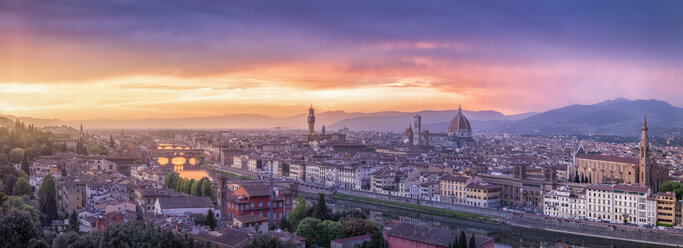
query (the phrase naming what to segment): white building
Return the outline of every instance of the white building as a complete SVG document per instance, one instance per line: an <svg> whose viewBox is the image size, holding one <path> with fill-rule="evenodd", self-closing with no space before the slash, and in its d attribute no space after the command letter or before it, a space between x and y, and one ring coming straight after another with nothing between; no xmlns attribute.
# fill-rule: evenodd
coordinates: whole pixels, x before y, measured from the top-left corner
<svg viewBox="0 0 683 248"><path fill-rule="evenodd" d="M218 212L214 209L214 205L210 198L206 196L202 197L186 196L188 197L179 197L157 198L154 211L156 215L183 216L187 216L191 214L199 214L206 215L209 209L213 209L215 213L220 213L220 211Z"/></svg>
<svg viewBox="0 0 683 248"><path fill-rule="evenodd" d="M657 200L656 196L648 196L647 199L647 205L646 203L647 212L646 210L647 225L655 226L656 225L657 217Z"/></svg>
<svg viewBox="0 0 683 248"><path fill-rule="evenodd" d="M320 170L320 165L316 164L307 164L305 168L306 177L306 181L316 183L322 183Z"/></svg>
<svg viewBox="0 0 683 248"><path fill-rule="evenodd" d="M289 178L296 180L306 180L306 175L305 177L306 169L306 165L302 163L292 163L290 166Z"/></svg>
<svg viewBox="0 0 683 248"><path fill-rule="evenodd" d="M544 203L543 211L545 215L557 217L567 218L584 219L586 215L586 199L584 191L578 192L573 191L565 189L554 190L545 194L543 203Z"/></svg>
<svg viewBox="0 0 683 248"><path fill-rule="evenodd" d="M614 223L630 223L644 225L648 225L648 217L647 198L650 194L650 189L644 186L637 186L618 184L620 185L589 185L586 190L587 218L591 220L602 221L606 221Z"/></svg>

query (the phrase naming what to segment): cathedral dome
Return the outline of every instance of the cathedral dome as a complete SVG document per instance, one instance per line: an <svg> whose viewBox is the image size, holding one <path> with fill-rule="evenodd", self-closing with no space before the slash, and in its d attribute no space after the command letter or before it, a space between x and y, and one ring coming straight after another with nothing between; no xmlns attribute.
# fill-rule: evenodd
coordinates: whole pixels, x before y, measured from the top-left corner
<svg viewBox="0 0 683 248"><path fill-rule="evenodd" d="M470 124L468 120L463 114L460 105L457 114L451 121L448 128L448 136L463 137L471 137L472 133Z"/></svg>

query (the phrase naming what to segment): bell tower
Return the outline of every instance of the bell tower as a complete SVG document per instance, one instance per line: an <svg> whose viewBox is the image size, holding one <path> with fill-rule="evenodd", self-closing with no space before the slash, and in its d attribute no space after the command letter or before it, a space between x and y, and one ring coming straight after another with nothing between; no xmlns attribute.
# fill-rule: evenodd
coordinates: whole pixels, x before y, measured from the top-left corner
<svg viewBox="0 0 683 248"><path fill-rule="evenodd" d="M651 168L650 157L648 133L647 134L648 129L645 114L643 120L643 125L641 129L641 135L639 147L639 170L640 174L639 183L641 185L645 185L649 186L651 182L650 183L649 177L651 172Z"/></svg>
<svg viewBox="0 0 683 248"><path fill-rule="evenodd" d="M314 108L313 110L312 104L309 109L308 114L307 120L308 122L308 130L311 135L315 133L314 125L315 123Z"/></svg>

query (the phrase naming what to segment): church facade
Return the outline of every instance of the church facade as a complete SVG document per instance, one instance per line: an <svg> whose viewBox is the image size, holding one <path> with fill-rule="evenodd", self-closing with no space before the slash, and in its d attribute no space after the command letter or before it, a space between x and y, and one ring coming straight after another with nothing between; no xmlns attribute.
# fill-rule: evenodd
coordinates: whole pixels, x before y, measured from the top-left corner
<svg viewBox="0 0 683 248"><path fill-rule="evenodd" d="M648 130L646 119L644 117L639 148L639 157L620 157L595 154L588 154L583 148L579 148L574 157L573 165L569 167L570 180L577 177L587 181L589 183L612 184L620 183L645 186L649 187L653 192L657 192L659 186L668 179L668 170L663 166L657 164L650 154L649 140L647 132Z"/></svg>

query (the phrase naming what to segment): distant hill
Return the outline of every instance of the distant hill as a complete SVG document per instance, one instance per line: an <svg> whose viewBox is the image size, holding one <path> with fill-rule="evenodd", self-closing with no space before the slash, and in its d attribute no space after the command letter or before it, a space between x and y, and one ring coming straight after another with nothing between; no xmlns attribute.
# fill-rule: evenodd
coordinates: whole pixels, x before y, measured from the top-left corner
<svg viewBox="0 0 683 248"><path fill-rule="evenodd" d="M22 121L40 126L56 126L67 125L78 128L82 122L86 129L127 129L136 128L159 129L191 129L195 128L206 129L272 129L277 126L286 129L307 129L306 114L305 113L288 117L273 117L255 114L233 114L218 116L160 119L155 118L126 120L98 119L67 121L55 119L44 119L25 117L19 117ZM448 121L456 114L458 110L434 111L407 112L389 111L369 113L352 113L341 111L332 111L316 113L316 130L320 130L323 124L330 131L345 127L355 130L390 131L403 131L412 121L413 115L417 114L422 115L423 126L436 122ZM468 118L475 120L506 120L510 118L497 111L464 111ZM16 116L6 115L13 120ZM512 119L517 118L513 115Z"/></svg>
<svg viewBox="0 0 683 248"><path fill-rule="evenodd" d="M405 130L409 125L413 123L413 115L421 115L423 130L427 130L439 132L445 132L450 121L457 113L457 110L433 111L427 110L418 112L395 112L390 115L379 115L371 114L342 120L331 125L330 128L335 130L344 127L354 130L389 131L393 131L397 132ZM463 111L466 117L471 121L504 121L517 118L504 115L496 111L487 110L485 111ZM446 128L441 128L445 122Z"/></svg>
<svg viewBox="0 0 683 248"><path fill-rule="evenodd" d="M595 134L629 136L639 136L643 114L647 114L648 123L650 134L660 136L681 136L683 132L683 109L658 100L632 100L618 98L591 105L572 105L539 113L534 112L512 115L505 115L494 110L480 111L464 111L475 133L561 134ZM302 114L286 117L273 117L255 114L233 114L217 116L182 118L121 120L99 119L68 121L23 117L19 117L22 121L39 126L56 126L67 125L77 128L82 123L86 129L125 129L136 128L159 129L272 129L277 126L286 129L303 129L307 128L305 108ZM441 133L446 131L451 119L457 114L457 110L448 110L440 111L427 110L416 112L407 112L389 111L370 113L352 113L341 111L332 111L316 113L316 130L320 130L323 124L329 132L345 127L354 130L383 131L401 132L411 124L414 115L418 114L422 116L423 130L428 130L433 133ZM0 125L3 117L8 117L12 122L16 117L9 115L0 115Z"/></svg>
<svg viewBox="0 0 683 248"><path fill-rule="evenodd" d="M484 132L502 132L532 134L597 134L631 136L638 136L642 125L643 115L647 115L649 130L651 135L674 136L680 136L683 129L683 108L673 106L663 101L655 100L629 100L622 98L606 101L591 105L572 105L540 113L533 116L516 121L488 127Z"/></svg>

